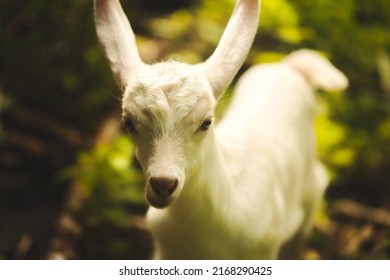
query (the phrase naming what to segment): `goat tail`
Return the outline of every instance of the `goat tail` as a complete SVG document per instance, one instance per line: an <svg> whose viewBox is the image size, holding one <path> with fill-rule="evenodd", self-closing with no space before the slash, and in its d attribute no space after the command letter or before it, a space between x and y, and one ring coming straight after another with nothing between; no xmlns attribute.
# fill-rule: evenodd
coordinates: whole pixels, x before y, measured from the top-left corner
<svg viewBox="0 0 390 280"><path fill-rule="evenodd" d="M340 90L344 90L348 85L348 80L344 74L333 65L324 57L317 52L311 50L303 49L294 52L287 56L283 61L288 64L303 75L308 82L314 90L321 89L331 91Z"/></svg>

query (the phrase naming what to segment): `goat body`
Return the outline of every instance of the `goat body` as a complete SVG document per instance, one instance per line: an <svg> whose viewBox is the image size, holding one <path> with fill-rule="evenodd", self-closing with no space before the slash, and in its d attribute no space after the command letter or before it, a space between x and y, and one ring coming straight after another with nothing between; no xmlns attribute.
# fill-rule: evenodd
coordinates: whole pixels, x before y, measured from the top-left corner
<svg viewBox="0 0 390 280"><path fill-rule="evenodd" d="M145 197L150 205L147 215L148 222L155 239L156 248L154 257L158 259L267 259L276 258L281 247L294 236L305 236L310 230L314 210L321 200L327 181L323 168L316 157L313 124L315 105L313 90L319 87L329 89L340 89L346 86L346 78L326 60L314 52L305 50L294 53L280 63L252 67L238 82L231 105L218 125L214 125L214 110L218 100L242 64L250 48L257 29L259 5L259 0L237 0L233 14L218 46L210 58L203 63L194 66L178 62L164 62L151 65L144 64L139 57L131 27L117 0L95 0L95 19L98 37L103 47L117 82L123 92L123 119L137 147L136 154L146 179Z"/></svg>
<svg viewBox="0 0 390 280"><path fill-rule="evenodd" d="M215 134L204 147L204 151L207 155L190 178L177 201L168 208L163 210L149 208L148 219L157 239L157 258L178 259L272 259L277 257L281 247L295 235L307 235L311 228L314 213L322 199L327 183L327 177L323 167L316 157L315 139L313 121L315 114L315 98L312 90L320 87L335 90L346 88L347 81L343 74L336 69L317 53L305 49L292 54L283 61L278 63L256 66L248 70L238 82L230 105L224 117L215 129ZM309 62L308 67L303 70L300 66Z"/></svg>

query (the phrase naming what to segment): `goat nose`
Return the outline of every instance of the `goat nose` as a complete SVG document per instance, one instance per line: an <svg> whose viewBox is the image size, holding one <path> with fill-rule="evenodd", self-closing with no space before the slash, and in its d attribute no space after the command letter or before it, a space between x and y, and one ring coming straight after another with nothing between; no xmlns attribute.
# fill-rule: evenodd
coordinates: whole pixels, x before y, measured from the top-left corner
<svg viewBox="0 0 390 280"><path fill-rule="evenodd" d="M176 178L164 177L151 177L149 181L151 186L155 193L161 196L168 196L172 194L176 189L178 184L178 180Z"/></svg>

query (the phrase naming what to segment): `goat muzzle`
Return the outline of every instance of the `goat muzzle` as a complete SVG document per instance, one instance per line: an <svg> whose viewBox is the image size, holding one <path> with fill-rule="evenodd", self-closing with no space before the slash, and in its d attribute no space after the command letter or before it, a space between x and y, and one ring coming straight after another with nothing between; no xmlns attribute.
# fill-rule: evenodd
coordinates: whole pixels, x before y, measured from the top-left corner
<svg viewBox="0 0 390 280"><path fill-rule="evenodd" d="M146 187L145 195L147 200L151 206L158 208L165 208L174 201L172 195L177 188L178 184L178 179L170 177L151 177Z"/></svg>

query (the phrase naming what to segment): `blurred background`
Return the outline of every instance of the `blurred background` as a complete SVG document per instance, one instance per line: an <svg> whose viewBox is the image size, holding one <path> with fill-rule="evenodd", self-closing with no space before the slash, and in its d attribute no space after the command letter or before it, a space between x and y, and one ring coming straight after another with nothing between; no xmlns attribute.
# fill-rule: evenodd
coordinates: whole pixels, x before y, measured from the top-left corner
<svg viewBox="0 0 390 280"><path fill-rule="evenodd" d="M44 0L1 0L0 5L0 259L145 259L150 257L153 246L143 218L147 208L143 196L143 180L133 156L133 145L120 126L120 94L96 40L91 0L54 1ZM253 48L239 75L252 64L277 61L290 52L300 48L308 48L320 51L348 76L351 85L346 92L319 93L318 98L318 115L316 122L319 158L327 165L331 180L323 206L317 217L315 228L305 253L306 259L390 259L390 0L263 0L260 24ZM143 60L148 63L171 58L196 64L208 57L216 46L234 6L234 0L121 0L122 4L132 24ZM221 115L231 93L230 86L218 111Z"/></svg>

